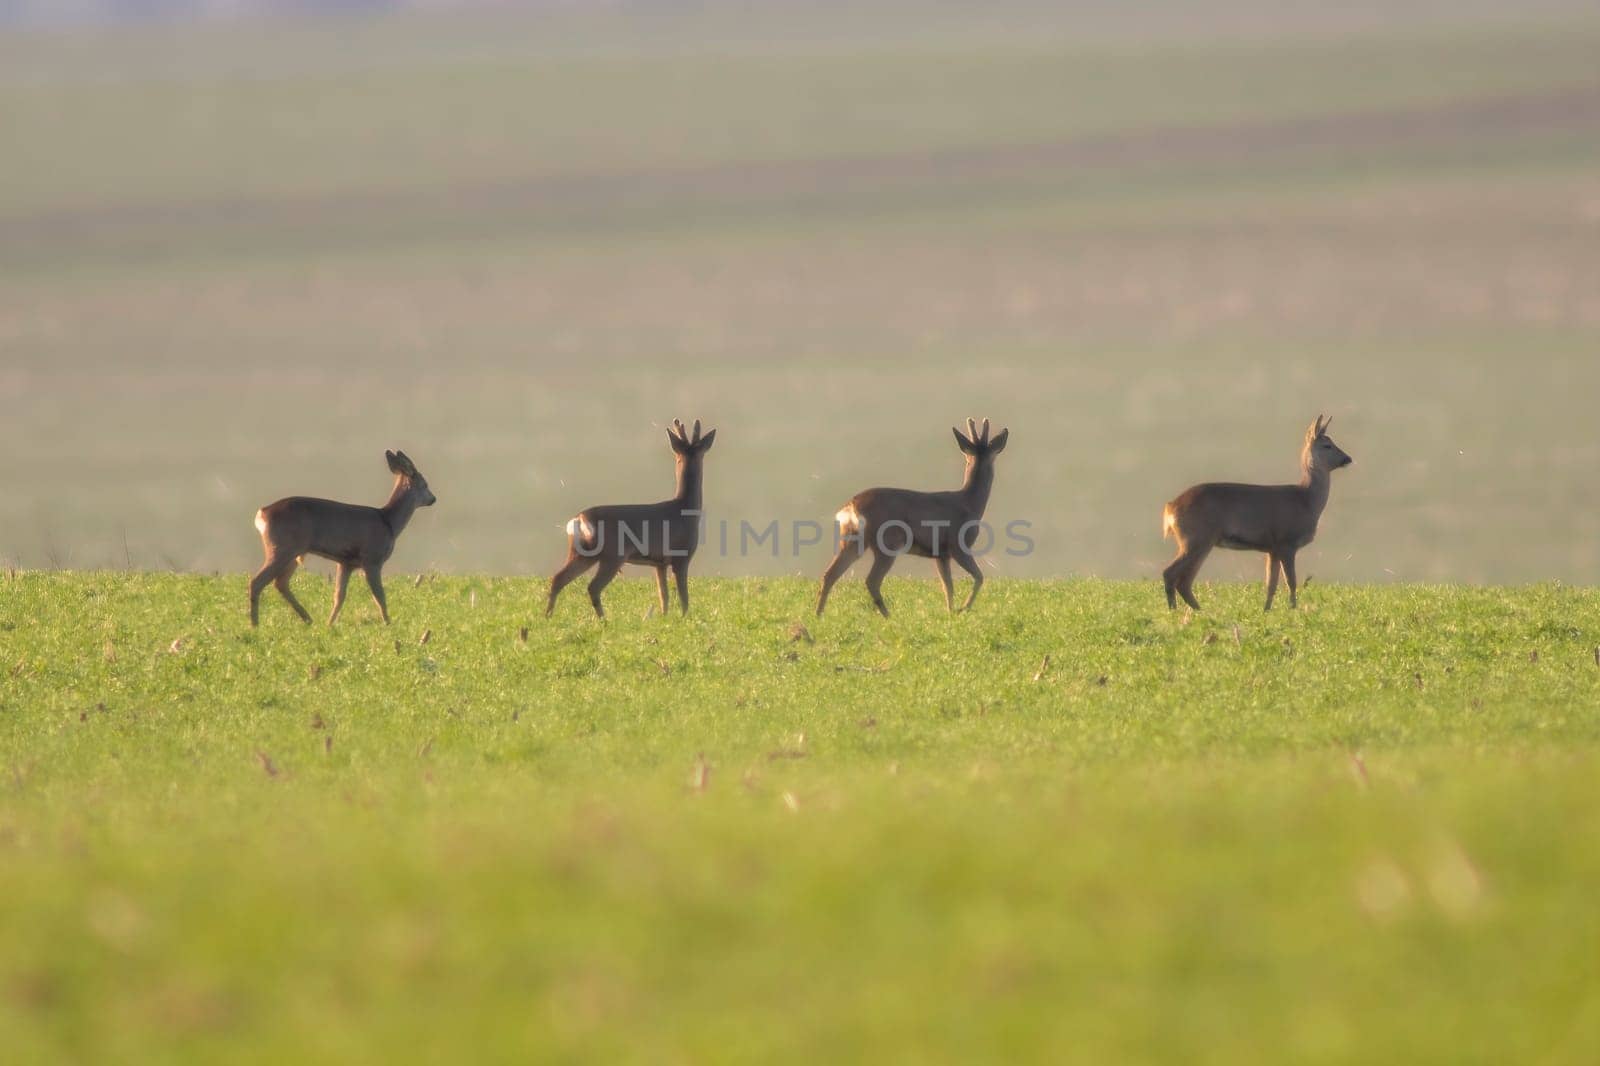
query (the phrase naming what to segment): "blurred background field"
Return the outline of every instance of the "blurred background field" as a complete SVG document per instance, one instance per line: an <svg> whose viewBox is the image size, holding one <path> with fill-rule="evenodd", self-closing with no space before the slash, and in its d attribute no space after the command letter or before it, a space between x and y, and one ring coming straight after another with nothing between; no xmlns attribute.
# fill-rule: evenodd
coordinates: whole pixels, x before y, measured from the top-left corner
<svg viewBox="0 0 1600 1066"><path fill-rule="evenodd" d="M1163 564L1159 506L1193 479L1290 479L1303 426L1321 410L1358 465L1338 477L1321 539L1302 559L1302 574L1353 581L1600 579L1600 432L1600 17L1589 3L1290 5L1224 0L1213 4L687 5L433 10L59 26L21 4L0 42L0 559L19 565L244 570L259 559L252 510L290 492L378 502L388 486L381 451L399 445L415 457L442 500L406 534L397 567L543 573L561 557L563 520L584 504L664 496L671 480L662 424L699 415L722 431L708 467L708 501L718 518L825 519L849 493L871 484L954 485L959 461L946 427L971 413L1012 426L990 514L1034 523L1037 552L995 561L1003 575L1147 575ZM815 547L799 557L706 558L711 574L815 572L823 558ZM1256 576L1256 558L1228 558L1207 576Z"/></svg>

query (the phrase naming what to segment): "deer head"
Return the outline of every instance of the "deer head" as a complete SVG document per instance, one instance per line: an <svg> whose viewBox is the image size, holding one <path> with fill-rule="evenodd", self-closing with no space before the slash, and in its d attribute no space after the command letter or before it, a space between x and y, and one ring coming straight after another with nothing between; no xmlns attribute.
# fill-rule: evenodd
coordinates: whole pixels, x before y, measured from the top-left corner
<svg viewBox="0 0 1600 1066"><path fill-rule="evenodd" d="M701 423L696 420L691 431L675 418L667 433L669 443L674 453L677 485L677 497L687 505L697 509L700 505L700 489L704 455L711 448L716 436L716 429L701 436Z"/></svg>
<svg viewBox="0 0 1600 1066"><path fill-rule="evenodd" d="M959 429L951 427L960 450L967 456L966 463L968 473L992 465L994 459L1007 445L1009 429L1003 429L991 439L989 419L985 418L979 426L973 418L967 418L968 433L964 435Z"/></svg>
<svg viewBox="0 0 1600 1066"><path fill-rule="evenodd" d="M1325 472L1350 465L1354 460L1333 442L1326 432L1332 418L1319 416L1307 430L1302 458L1303 468L1308 472L1313 470Z"/></svg>
<svg viewBox="0 0 1600 1066"><path fill-rule="evenodd" d="M715 428L702 436L700 420L693 422L692 433L678 420L674 419L671 427L666 432L677 462L681 466L704 455L711 448L716 436Z"/></svg>
<svg viewBox="0 0 1600 1066"><path fill-rule="evenodd" d="M409 493L414 496L417 506L430 506L436 503L437 499L430 489L426 481L409 458L402 451L385 451L386 459L389 468L397 477L396 496Z"/></svg>

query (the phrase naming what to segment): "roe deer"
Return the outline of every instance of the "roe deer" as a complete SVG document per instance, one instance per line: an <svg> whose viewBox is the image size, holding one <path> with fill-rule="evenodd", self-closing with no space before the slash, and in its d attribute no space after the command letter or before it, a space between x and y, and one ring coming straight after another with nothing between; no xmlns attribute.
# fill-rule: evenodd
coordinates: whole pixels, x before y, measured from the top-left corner
<svg viewBox="0 0 1600 1066"><path fill-rule="evenodd" d="M252 627L257 625L259 596L268 583L272 583L305 623L312 619L291 592L289 582L304 554L323 556L337 563L333 608L327 623L332 626L340 613L351 572L362 568L385 625L389 620L380 570L392 553L396 541L417 508L433 505L438 501L421 474L404 452L385 452L387 464L397 478L388 502L380 508L302 497L287 497L258 510L254 522L262 538L266 560L250 583L250 615Z"/></svg>
<svg viewBox="0 0 1600 1066"><path fill-rule="evenodd" d="M1301 457L1302 478L1298 484L1269 486L1227 483L1205 483L1190 488L1164 506L1162 536L1175 538L1179 553L1162 574L1169 608L1175 608L1178 594L1191 608L1200 609L1191 589L1198 570L1213 547L1264 552L1267 560L1265 611L1271 609L1280 570L1288 584L1291 608L1296 606L1295 552L1312 541L1329 496L1331 471L1351 464L1353 460L1325 434L1331 420L1319 417L1306 432Z"/></svg>
<svg viewBox="0 0 1600 1066"><path fill-rule="evenodd" d="M656 572L659 603L663 615L668 611L667 570L675 576L682 613L689 611L688 567L698 544L702 506L703 461L717 434L714 429L702 436L700 422L696 420L691 434L677 419L666 433L675 456L676 490L673 498L654 504L601 506L585 509L566 524L569 542L567 561L552 577L544 616L550 617L561 589L591 567L598 566L598 571L588 584L589 597L597 617L605 619L600 595L626 562L652 566Z"/></svg>
<svg viewBox="0 0 1600 1066"><path fill-rule="evenodd" d="M881 583L899 554L910 554L933 559L942 585L948 610L953 610L951 560L972 576L973 585L962 611L972 607L984 580L980 568L970 549L974 532L985 511L994 476L994 459L1007 446L1008 428L990 440L988 418L979 426L968 418L968 436L951 427L959 447L966 457L963 485L956 491L930 492L875 487L855 495L835 516L841 543L837 554L822 576L815 613L822 616L831 587L869 548L875 556L865 583L874 606L886 619L890 614L881 594Z"/></svg>

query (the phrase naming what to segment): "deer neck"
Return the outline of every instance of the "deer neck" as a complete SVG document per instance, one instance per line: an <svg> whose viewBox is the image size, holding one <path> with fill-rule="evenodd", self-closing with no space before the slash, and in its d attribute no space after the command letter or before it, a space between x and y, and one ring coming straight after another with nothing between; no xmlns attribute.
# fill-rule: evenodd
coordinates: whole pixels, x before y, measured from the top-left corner
<svg viewBox="0 0 1600 1066"><path fill-rule="evenodd" d="M1319 515L1325 507L1329 497L1331 482L1330 472L1315 465L1308 455L1302 460L1302 476L1300 482L1301 488L1305 490L1310 501L1313 513Z"/></svg>
<svg viewBox="0 0 1600 1066"><path fill-rule="evenodd" d="M966 469L961 493L974 518L981 517L985 510L992 486L994 473L991 463L969 463Z"/></svg>
<svg viewBox="0 0 1600 1066"><path fill-rule="evenodd" d="M676 471L676 489L674 500L686 510L700 510L702 505L702 464L696 460L686 460L678 463Z"/></svg>
<svg viewBox="0 0 1600 1066"><path fill-rule="evenodd" d="M412 517L418 505L417 497L408 481L403 478L397 480L389 499L379 511L393 535L397 537Z"/></svg>

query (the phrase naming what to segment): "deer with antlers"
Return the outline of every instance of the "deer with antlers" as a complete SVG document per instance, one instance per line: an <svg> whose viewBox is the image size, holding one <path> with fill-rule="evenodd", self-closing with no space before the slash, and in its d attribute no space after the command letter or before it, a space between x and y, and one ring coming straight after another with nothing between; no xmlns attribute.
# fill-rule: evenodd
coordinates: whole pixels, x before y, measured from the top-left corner
<svg viewBox="0 0 1600 1066"><path fill-rule="evenodd" d="M279 592L305 623L312 621L309 615L292 593L288 582L306 553L334 560L337 567L333 606L328 622L331 626L340 614L350 576L355 569L363 570L384 624L390 622L380 573L401 534L417 508L431 506L438 500L412 461L402 452L388 451L384 455L396 479L388 502L379 508L305 497L284 498L258 510L254 523L262 539L266 560L250 583L250 625L257 626L260 594L268 584L275 584Z"/></svg>
<svg viewBox="0 0 1600 1066"><path fill-rule="evenodd" d="M690 432L676 418L666 433L675 458L676 488L673 498L654 504L601 506L585 509L567 523L568 557L551 579L545 614L550 617L562 588L594 566L598 570L588 585L589 599L598 618L605 619L600 595L626 562L655 568L659 603L663 615L669 610L667 571L674 575L682 613L689 611L688 568L699 542L704 456L715 440L716 429L702 435L698 419Z"/></svg>
<svg viewBox="0 0 1600 1066"><path fill-rule="evenodd" d="M865 583L874 606L885 619L890 614L881 594L881 584L899 555L909 554L933 559L949 610L954 612L951 567L952 560L972 577L972 588L960 611L971 608L983 583L983 574L971 550L992 488L995 459L1007 445L1009 430L1003 429L991 439L989 419L984 419L981 426L969 417L966 436L953 426L952 432L966 460L962 488L953 491L927 492L890 488L873 488L857 494L836 515L839 549L822 576L816 608L817 615L822 616L831 587L869 549L874 557Z"/></svg>
<svg viewBox="0 0 1600 1066"><path fill-rule="evenodd" d="M1306 432L1301 455L1302 476L1298 484L1272 486L1229 483L1206 483L1191 487L1164 506L1162 536L1175 538L1179 552L1162 574L1169 608L1175 609L1178 595L1194 610L1200 607L1193 594L1193 583L1202 563L1214 547L1263 552L1266 556L1266 611L1271 608L1281 571L1289 589L1291 607L1297 606L1296 552L1312 541L1329 497L1331 471L1349 465L1354 461L1326 435L1330 418L1319 417Z"/></svg>

